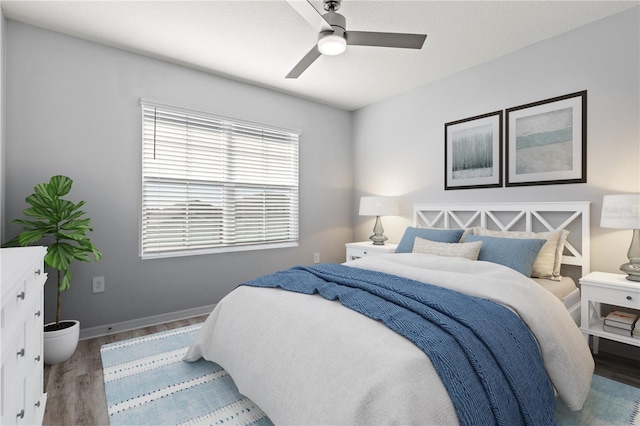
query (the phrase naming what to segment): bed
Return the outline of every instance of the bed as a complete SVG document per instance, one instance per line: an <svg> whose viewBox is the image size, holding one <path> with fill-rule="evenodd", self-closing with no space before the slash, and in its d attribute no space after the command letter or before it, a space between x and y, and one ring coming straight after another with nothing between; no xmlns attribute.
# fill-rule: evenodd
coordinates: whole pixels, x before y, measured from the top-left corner
<svg viewBox="0 0 640 426"><path fill-rule="evenodd" d="M538 424L551 422L556 393L570 409L580 410L588 393L594 366L588 346L576 325L571 285L558 296L529 277L503 264L412 251L364 258L337 265L295 268L259 278L237 288L219 303L204 324L184 359L190 362L202 357L220 364L229 372L241 393L256 402L275 424ZM467 235L462 243L427 240L428 244L451 244L454 249L483 245L514 243L515 238L480 235L467 231L477 227L496 232L562 232L566 239L559 254L561 275L588 273L589 203L529 203L525 204L421 204L414 206L414 226L406 232L400 245L411 232L439 235ZM550 240L522 236L524 244L541 246ZM561 285L560 276L549 276L547 286ZM389 299L398 300L389 307Z"/></svg>

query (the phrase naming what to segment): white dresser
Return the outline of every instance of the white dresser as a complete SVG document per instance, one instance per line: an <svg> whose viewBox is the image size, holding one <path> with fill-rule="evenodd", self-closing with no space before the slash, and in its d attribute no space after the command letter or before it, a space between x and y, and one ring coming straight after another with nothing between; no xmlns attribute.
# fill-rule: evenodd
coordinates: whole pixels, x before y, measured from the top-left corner
<svg viewBox="0 0 640 426"><path fill-rule="evenodd" d="M43 259L46 253L46 247L24 247L18 248L0 249L1 307L0 319L1 323L0 332L2 358L0 391L1 411L0 423L4 425L27 425L42 424L47 395L43 391L43 328L44 324L43 291L47 276L44 272L44 264Z"/></svg>

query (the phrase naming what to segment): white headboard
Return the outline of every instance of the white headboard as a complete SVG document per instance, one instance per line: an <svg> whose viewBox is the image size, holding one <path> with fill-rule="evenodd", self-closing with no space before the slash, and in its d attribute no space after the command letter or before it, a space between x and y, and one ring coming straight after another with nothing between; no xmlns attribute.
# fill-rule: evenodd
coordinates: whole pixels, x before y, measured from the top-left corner
<svg viewBox="0 0 640 426"><path fill-rule="evenodd" d="M563 257L563 274L576 279L590 272L590 202L581 201L577 202L531 202L462 204L452 203L414 204L414 227L451 229L464 228L479 226L490 229L508 231L528 231L541 232L565 229L570 232L566 242ZM579 271L570 271L576 267L580 267Z"/></svg>

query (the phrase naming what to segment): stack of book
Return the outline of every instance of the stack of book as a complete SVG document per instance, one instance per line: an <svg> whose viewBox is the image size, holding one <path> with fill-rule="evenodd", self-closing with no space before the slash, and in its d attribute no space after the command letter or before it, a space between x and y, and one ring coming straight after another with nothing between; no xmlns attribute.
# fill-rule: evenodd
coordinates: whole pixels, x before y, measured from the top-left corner
<svg viewBox="0 0 640 426"><path fill-rule="evenodd" d="M640 338L640 322L638 322L638 315L624 311L612 310L605 318L603 327L604 331L610 332L631 337L631 336Z"/></svg>

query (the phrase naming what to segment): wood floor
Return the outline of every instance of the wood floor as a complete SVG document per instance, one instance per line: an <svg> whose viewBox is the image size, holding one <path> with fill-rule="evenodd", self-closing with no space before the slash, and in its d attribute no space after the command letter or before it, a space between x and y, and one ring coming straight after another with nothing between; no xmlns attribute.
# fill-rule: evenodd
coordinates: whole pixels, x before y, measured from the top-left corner
<svg viewBox="0 0 640 426"><path fill-rule="evenodd" d="M640 388L640 360L634 360L624 357L614 355L603 352L599 352L599 354L594 356L596 363L595 373L603 377L609 378L616 381Z"/></svg>
<svg viewBox="0 0 640 426"><path fill-rule="evenodd" d="M44 425L109 425L105 398L100 351L101 346L107 343L123 340L203 322L207 316L193 318L97 338L80 341L74 356L68 361L62 364L45 367L44 387L48 397L44 419ZM640 388L640 362L633 360L601 352L596 357L596 374Z"/></svg>
<svg viewBox="0 0 640 426"><path fill-rule="evenodd" d="M71 359L64 363L51 366L45 366L44 377L44 385L47 398L43 424L64 426L79 425L109 425L104 389L100 351L101 346L105 344L173 329L203 322L207 319L205 315L188 319L81 341L76 351Z"/></svg>

